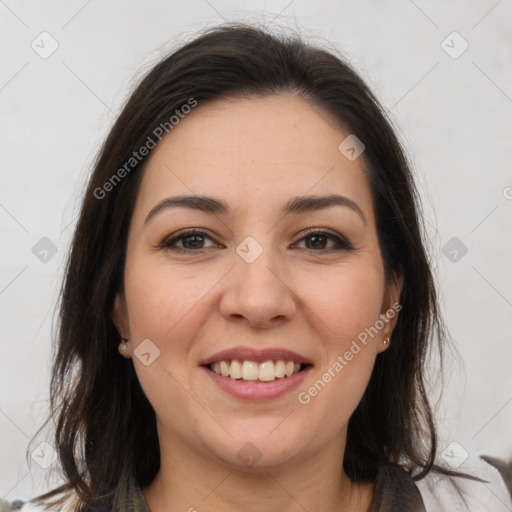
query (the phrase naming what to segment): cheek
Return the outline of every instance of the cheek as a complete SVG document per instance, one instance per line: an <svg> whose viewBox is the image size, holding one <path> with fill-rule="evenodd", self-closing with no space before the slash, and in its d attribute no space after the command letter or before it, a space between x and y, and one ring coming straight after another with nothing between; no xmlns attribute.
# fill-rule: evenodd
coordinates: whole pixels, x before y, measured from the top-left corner
<svg viewBox="0 0 512 512"><path fill-rule="evenodd" d="M357 266L353 265L342 269L337 272L329 271L323 277L305 275L300 282L301 298L307 306L312 316L311 322L316 321L317 327L322 335L329 350L343 350L355 338L378 320L381 309L383 293L383 275L378 265Z"/></svg>
<svg viewBox="0 0 512 512"><path fill-rule="evenodd" d="M155 263L141 258L137 261L132 261L125 274L125 287L129 316L131 339L132 337L134 350L142 340L149 339L159 348L159 354L150 365L145 365L137 357L133 357L136 374L141 387L155 410L166 419L165 424L172 429L177 425L170 404L177 404L187 418L201 417L196 404L183 389L190 389L195 362L191 359L191 348L199 330L206 317L204 307L208 294L223 273L212 270L208 273L199 273L195 270L186 266L172 267L168 264Z"/></svg>
<svg viewBox="0 0 512 512"><path fill-rule="evenodd" d="M197 307L219 279L222 273L214 270L206 273L185 266L172 267L168 264L146 262L141 258L138 262L134 261L125 275L125 284L131 330L136 336L149 337L162 342L169 339L183 339L183 330L187 324L187 317L194 314Z"/></svg>
<svg viewBox="0 0 512 512"><path fill-rule="evenodd" d="M361 269L350 268L338 273L332 273L323 285L318 281L310 282L307 305L311 312L311 322L323 345L323 356L319 370L303 392L301 404L310 401L311 410L319 417L323 417L331 430L335 430L347 421L362 397L371 376L376 356L376 343L379 338L372 329L380 317L383 288L383 275L378 265L369 265ZM305 279L301 286L308 285Z"/></svg>
<svg viewBox="0 0 512 512"><path fill-rule="evenodd" d="M340 327L347 330L352 336L356 336L363 330L371 325L373 325L378 318L381 308L383 289L380 276L375 273L369 272L365 275L354 275L346 278L339 283L339 300L337 305L339 313Z"/></svg>

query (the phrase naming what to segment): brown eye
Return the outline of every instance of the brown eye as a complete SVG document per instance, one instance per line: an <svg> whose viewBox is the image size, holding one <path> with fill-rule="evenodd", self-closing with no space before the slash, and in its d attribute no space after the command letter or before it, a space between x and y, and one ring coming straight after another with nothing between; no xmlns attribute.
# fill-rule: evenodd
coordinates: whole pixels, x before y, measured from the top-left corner
<svg viewBox="0 0 512 512"><path fill-rule="evenodd" d="M328 231L313 230L294 244L296 248L304 240L306 246L297 248L309 250L316 252L326 252L344 250L351 250L354 248L347 240ZM206 249L216 245L204 246L207 240L214 242L213 238L202 231L192 230L194 231L182 232L174 235L162 241L159 247L166 250L185 251L198 251L202 249Z"/></svg>
<svg viewBox="0 0 512 512"><path fill-rule="evenodd" d="M196 250L208 248L204 245L206 240L214 240L205 233L200 231L188 231L164 240L160 245L160 248L172 250L186 251L187 250Z"/></svg>
<svg viewBox="0 0 512 512"><path fill-rule="evenodd" d="M306 241L305 245L306 245L305 250L321 251L342 250L349 250L353 249L352 245L344 239L328 231L316 231L312 231L298 241L297 244ZM328 246L329 241L334 245ZM310 239L310 243L307 242Z"/></svg>

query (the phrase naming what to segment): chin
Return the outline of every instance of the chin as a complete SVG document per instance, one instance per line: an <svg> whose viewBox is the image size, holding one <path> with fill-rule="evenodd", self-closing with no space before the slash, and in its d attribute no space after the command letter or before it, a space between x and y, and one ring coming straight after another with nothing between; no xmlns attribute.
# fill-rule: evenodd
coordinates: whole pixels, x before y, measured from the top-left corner
<svg viewBox="0 0 512 512"><path fill-rule="evenodd" d="M294 435L290 432L277 431L276 426L280 423L273 420L270 428L256 432L246 429L242 432L237 433L227 428L233 437L223 436L222 442L210 443L210 448L217 458L227 464L238 468L259 469L269 469L284 465L296 458L305 447L304 443L306 434L302 436ZM301 445L296 440L302 438Z"/></svg>

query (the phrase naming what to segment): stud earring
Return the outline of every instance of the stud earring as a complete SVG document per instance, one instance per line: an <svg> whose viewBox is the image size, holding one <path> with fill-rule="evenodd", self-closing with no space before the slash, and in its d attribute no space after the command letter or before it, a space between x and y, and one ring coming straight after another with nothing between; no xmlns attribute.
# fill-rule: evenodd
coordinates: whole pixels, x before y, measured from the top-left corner
<svg viewBox="0 0 512 512"><path fill-rule="evenodd" d="M387 337L387 338L383 340L383 344L386 345L389 343L390 339L390 337Z"/></svg>
<svg viewBox="0 0 512 512"><path fill-rule="evenodd" d="M127 340L123 339L122 341L121 339L121 345L120 343L119 348L123 351L125 351L127 347Z"/></svg>

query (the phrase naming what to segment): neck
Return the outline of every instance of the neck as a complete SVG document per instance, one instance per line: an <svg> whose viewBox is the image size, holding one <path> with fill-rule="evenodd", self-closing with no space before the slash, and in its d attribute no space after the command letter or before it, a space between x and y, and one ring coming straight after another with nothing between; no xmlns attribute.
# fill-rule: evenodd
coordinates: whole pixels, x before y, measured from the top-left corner
<svg viewBox="0 0 512 512"><path fill-rule="evenodd" d="M152 512L175 511L202 512L208 510L223 512L242 510L253 512L286 512L305 511L312 512L330 510L339 512L366 511L370 506L373 490L373 484L355 484L346 475L342 466L345 438L335 440L321 451L302 459L296 458L278 466L241 468L217 459L206 457L189 447L176 442L172 437L164 435L159 431L161 466L157 475L151 484L142 490L146 501Z"/></svg>

